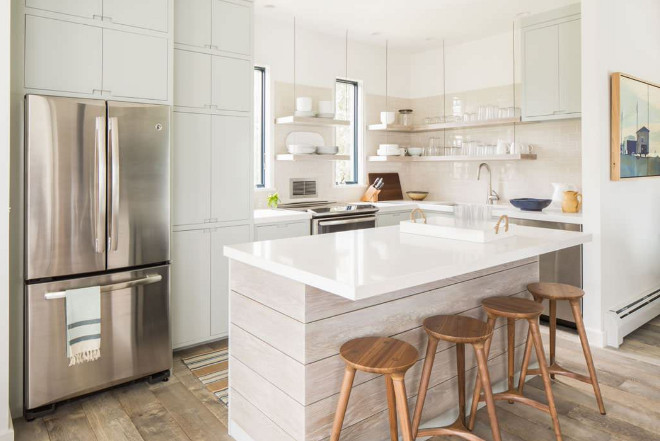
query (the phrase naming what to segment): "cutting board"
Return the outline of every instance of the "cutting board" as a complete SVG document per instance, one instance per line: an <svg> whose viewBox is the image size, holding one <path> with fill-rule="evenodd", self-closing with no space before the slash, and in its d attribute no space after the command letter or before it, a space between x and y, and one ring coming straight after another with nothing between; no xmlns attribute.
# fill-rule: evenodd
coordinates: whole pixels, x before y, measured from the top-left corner
<svg viewBox="0 0 660 441"><path fill-rule="evenodd" d="M378 196L378 201L401 200L403 199L402 189L398 173L368 173L369 185L374 183L377 178L382 178L384 182L384 186Z"/></svg>

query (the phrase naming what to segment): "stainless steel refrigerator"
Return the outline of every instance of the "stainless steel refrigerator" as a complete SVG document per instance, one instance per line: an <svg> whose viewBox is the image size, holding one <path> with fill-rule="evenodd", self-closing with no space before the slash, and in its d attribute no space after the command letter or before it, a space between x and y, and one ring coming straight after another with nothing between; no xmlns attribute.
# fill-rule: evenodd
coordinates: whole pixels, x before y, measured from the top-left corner
<svg viewBox="0 0 660 441"><path fill-rule="evenodd" d="M57 402L142 377L167 378L172 361L169 315L170 204L170 110L167 106L45 96L27 95L25 101L25 348L24 407L26 417L30 418L52 409ZM65 290L91 286L101 286L101 356L99 360L69 367L66 348Z"/></svg>

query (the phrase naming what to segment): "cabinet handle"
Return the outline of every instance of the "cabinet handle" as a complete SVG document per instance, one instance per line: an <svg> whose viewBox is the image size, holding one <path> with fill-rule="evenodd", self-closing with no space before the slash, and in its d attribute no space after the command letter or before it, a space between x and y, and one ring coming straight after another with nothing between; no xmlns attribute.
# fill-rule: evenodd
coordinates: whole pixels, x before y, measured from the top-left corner
<svg viewBox="0 0 660 441"><path fill-rule="evenodd" d="M212 49L219 50L219 47L215 45L210 45L211 50Z"/></svg>
<svg viewBox="0 0 660 441"><path fill-rule="evenodd" d="M556 110L558 111L553 111L553 114L563 114L568 112L565 110Z"/></svg>
<svg viewBox="0 0 660 441"><path fill-rule="evenodd" d="M93 13L92 18L96 20L98 19L99 20L103 20L103 16L101 15L94 14Z"/></svg>

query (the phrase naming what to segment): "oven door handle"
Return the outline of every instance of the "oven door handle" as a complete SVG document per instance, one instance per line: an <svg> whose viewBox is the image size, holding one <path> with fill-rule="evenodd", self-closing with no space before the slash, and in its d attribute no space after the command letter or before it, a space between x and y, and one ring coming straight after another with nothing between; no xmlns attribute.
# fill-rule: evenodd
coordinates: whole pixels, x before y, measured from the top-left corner
<svg viewBox="0 0 660 441"><path fill-rule="evenodd" d="M368 222L377 220L375 216L366 216L368 217L363 217L347 219L340 220L324 221L322 220L318 222L319 226L330 226L350 224L361 223Z"/></svg>

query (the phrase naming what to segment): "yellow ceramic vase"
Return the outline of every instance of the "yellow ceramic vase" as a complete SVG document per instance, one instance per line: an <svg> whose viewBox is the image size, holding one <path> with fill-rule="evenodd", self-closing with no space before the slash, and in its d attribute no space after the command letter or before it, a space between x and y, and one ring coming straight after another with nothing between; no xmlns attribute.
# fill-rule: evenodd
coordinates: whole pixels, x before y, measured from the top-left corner
<svg viewBox="0 0 660 441"><path fill-rule="evenodd" d="M563 194L562 211L565 213L576 213L580 212L582 203L582 197L581 193L574 191L565 191Z"/></svg>

